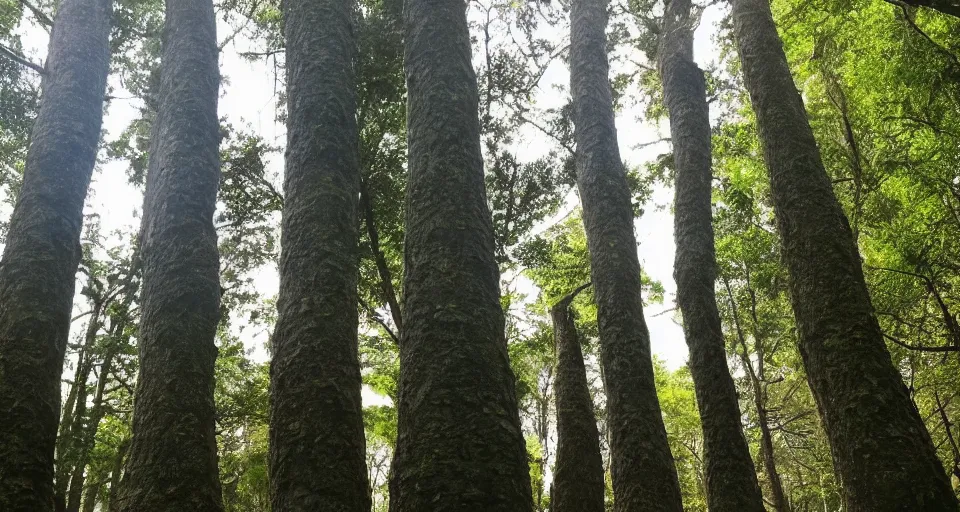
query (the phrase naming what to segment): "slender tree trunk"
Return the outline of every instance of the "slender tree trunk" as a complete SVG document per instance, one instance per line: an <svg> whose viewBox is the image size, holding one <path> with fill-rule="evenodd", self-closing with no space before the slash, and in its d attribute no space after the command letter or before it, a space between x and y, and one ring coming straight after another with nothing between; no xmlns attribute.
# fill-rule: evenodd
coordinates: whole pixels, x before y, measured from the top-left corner
<svg viewBox="0 0 960 512"><path fill-rule="evenodd" d="M567 296L552 307L551 314L554 330L557 368L555 386L558 443L551 497L551 512L603 512L605 508L605 491L604 470L600 451L599 436L592 399L589 390L584 362L576 327L570 306L571 301L585 286Z"/></svg>
<svg viewBox="0 0 960 512"><path fill-rule="evenodd" d="M356 43L353 24L354 4L351 0L287 0L284 5L289 115L278 311L279 315L273 341L274 353L271 365L270 454L271 500L274 511L370 511L361 398L361 379L358 356L358 202L360 183L354 66Z"/></svg>
<svg viewBox="0 0 960 512"><path fill-rule="evenodd" d="M81 505L81 500L85 484L85 470L96 443L96 436L99 425L104 416L106 411L103 403L107 380L106 376L111 372L115 351L110 348L105 354L98 373L99 377L90 412L90 416L85 428L80 432L76 461L71 478L67 495L66 512L79 512ZM113 330L113 335L118 335L118 328L122 331L124 324L120 322Z"/></svg>
<svg viewBox="0 0 960 512"><path fill-rule="evenodd" d="M77 371L68 398L68 402L62 419L56 447L55 476L55 511L64 512L67 507L69 484L77 466L80 462L86 418L88 393L87 392L87 382L92 371L94 346L101 324L103 305L99 299L93 304L82 347L78 356Z"/></svg>
<svg viewBox="0 0 960 512"><path fill-rule="evenodd" d="M94 512L96 507L102 486L102 482L97 482L88 488L83 504L83 512Z"/></svg>
<svg viewBox="0 0 960 512"><path fill-rule="evenodd" d="M140 360L130 451L117 505L120 511L218 511L223 509L218 473L214 397L215 334L220 316L219 260L213 218L219 181L219 127L217 112L219 76L215 18L212 0L166 0L158 113L154 122L140 243L143 273L142 310L139 342Z"/></svg>
<svg viewBox="0 0 960 512"><path fill-rule="evenodd" d="M38 512L54 509L54 455L60 412L60 382L74 296L75 276L81 255L79 241L82 225L82 210L96 158L110 53L111 2L106 0L64 0L57 13L42 85L41 109L33 127L22 187L12 215L0 268L0 418L0 510Z"/></svg>
<svg viewBox="0 0 960 512"><path fill-rule="evenodd" d="M361 179L360 201L363 208L364 221L378 273L381 288L397 332L401 334L403 330L402 313L393 283L393 276L381 247L373 203L373 199L365 182Z"/></svg>
<svg viewBox="0 0 960 512"><path fill-rule="evenodd" d="M571 89L573 98L578 185L580 191L598 314L602 364L604 368L611 450L611 468L616 511L678 511L682 509L679 484L656 393L648 332L642 312L640 269L633 226L634 218L629 189L618 148L606 51L607 0L573 0L571 14Z"/></svg>
<svg viewBox="0 0 960 512"><path fill-rule="evenodd" d="M724 285L730 301L733 319L738 341L742 349L739 356L746 370L750 382L761 435L760 451L769 483L773 507L776 512L789 512L790 509L775 462L774 450L771 432L769 425L763 385L763 365L759 364L759 371L755 369L749 355L746 339L739 317L739 311L728 280L724 277ZM751 303L754 323L754 343L757 350L758 363L762 363L764 357L763 340L760 336L756 327L757 321L755 303ZM751 298L754 290L750 289Z"/></svg>
<svg viewBox="0 0 960 512"><path fill-rule="evenodd" d="M479 130L477 81L471 62L471 49L464 3L459 0L406 0L404 7L405 39L405 69L408 91L409 180L407 184L403 329L400 356L398 439L390 484L392 512L421 512L455 510L487 510L527 512L532 510L532 493L524 441L520 425L514 377L509 365L491 216L486 200Z"/></svg>
<svg viewBox="0 0 960 512"><path fill-rule="evenodd" d="M799 333L801 356L830 442L834 463L842 483L846 508L849 512L909 510L954 511L959 508L929 435L886 348L863 277L861 261L846 218L832 190L800 96L793 81L767 0L733 0L732 15L745 81L756 115L771 183L771 194L790 282L790 290Z"/></svg>
<svg viewBox="0 0 960 512"><path fill-rule="evenodd" d="M107 495L107 499L105 504L103 510L110 512L117 512L119 509L118 499L124 462L129 448L130 440L125 438L119 445L113 463L110 476L110 486Z"/></svg>
<svg viewBox="0 0 960 512"><path fill-rule="evenodd" d="M707 501L712 512L766 511L753 462L743 431L736 388L727 366L722 329L715 293L716 265L711 199L712 179L711 133L704 75L693 59L693 22L691 16L691 0L669 0L665 10L661 45L659 51L659 67L670 124L675 166L675 235L677 246L674 274L677 284L677 301L683 316L683 324L689 351L689 366L694 382L704 437L704 460Z"/></svg>

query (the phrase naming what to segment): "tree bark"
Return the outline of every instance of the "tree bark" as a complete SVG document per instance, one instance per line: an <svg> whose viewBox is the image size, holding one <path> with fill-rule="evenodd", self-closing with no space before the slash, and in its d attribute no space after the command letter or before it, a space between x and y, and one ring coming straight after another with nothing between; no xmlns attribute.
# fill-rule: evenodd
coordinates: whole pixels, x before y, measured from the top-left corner
<svg viewBox="0 0 960 512"><path fill-rule="evenodd" d="M715 294L716 266L711 198L712 182L711 132L704 74L693 60L693 24L690 0L668 0L665 10L658 64L669 116L675 166L675 228L676 250L674 276L677 283L677 301L683 316L683 326L689 350L689 367L693 378L704 437L704 459L707 503L713 512L765 511L756 472L742 428L737 392L727 366L722 327Z"/></svg>
<svg viewBox="0 0 960 512"><path fill-rule="evenodd" d="M400 357L398 438L390 485L392 512L419 512L457 510L488 510L528 512L532 509L531 484L513 376L508 359L491 215L487 206L480 144L477 81L471 62L471 49L464 3L458 0L406 0L404 11L405 35L405 70L408 89L408 120L409 172L405 216L405 265L403 327Z"/></svg>
<svg viewBox="0 0 960 512"><path fill-rule="evenodd" d="M0 511L51 511L54 505L54 455L61 401L60 382L74 296L75 277L81 255L79 240L82 227L82 210L96 158L102 120L102 108L110 57L109 38L112 8L108 0L64 0L57 14L43 80L40 111L34 125L20 194L12 215L0 268L0 417Z"/></svg>
<svg viewBox="0 0 960 512"><path fill-rule="evenodd" d="M571 14L571 90L573 99L578 185L582 203L598 317L611 446L611 468L616 511L682 511L680 488L676 470L669 446L656 392L648 332L642 311L640 270L633 224L634 218L629 189L618 148L606 49L607 0L573 0Z"/></svg>
<svg viewBox="0 0 960 512"><path fill-rule="evenodd" d="M771 184L771 194L785 261L790 277L789 286L800 339L800 351L830 444L835 466L843 484L846 509L851 512L910 510L958 511L958 506L929 435L886 348L863 277L861 262L848 222L832 190L800 96L793 81L767 0L733 0L732 15L746 85L755 111Z"/></svg>
<svg viewBox="0 0 960 512"><path fill-rule="evenodd" d="M140 241L143 277L141 324L139 334L140 369L136 390L132 441L117 504L120 511L219 511L223 509L217 462L214 395L215 334L220 317L219 259L213 218L219 181L219 127L217 112L219 76L215 18L212 0L167 0L162 49L161 78L157 118L154 122Z"/></svg>
<svg viewBox="0 0 960 512"><path fill-rule="evenodd" d="M551 314L554 330L556 354L556 367L555 390L558 442L551 496L551 512L603 512L605 508L605 479L593 402L590 394L581 347L570 305L574 297L587 286L583 286L564 298L552 307Z"/></svg>
<svg viewBox="0 0 960 512"><path fill-rule="evenodd" d="M361 397L361 377L358 356L358 201L360 181L356 111L354 5L351 0L287 0L284 5L289 115L278 308L278 321L274 335L271 369L270 454L271 504L275 511L370 511Z"/></svg>

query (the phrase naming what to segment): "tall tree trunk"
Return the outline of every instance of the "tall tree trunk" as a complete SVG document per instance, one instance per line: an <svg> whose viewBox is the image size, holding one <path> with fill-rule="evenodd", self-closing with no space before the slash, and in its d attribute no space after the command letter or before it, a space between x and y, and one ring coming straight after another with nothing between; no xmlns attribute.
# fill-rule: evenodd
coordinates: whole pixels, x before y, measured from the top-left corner
<svg viewBox="0 0 960 512"><path fill-rule="evenodd" d="M361 398L361 379L358 356L358 200L360 185L354 63L356 44L353 22L353 0L287 0L284 5L289 115L283 220L280 293L271 372L270 449L271 500L274 511L370 511Z"/></svg>
<svg viewBox="0 0 960 512"><path fill-rule="evenodd" d="M656 393L648 330L643 317L641 295L641 275L633 224L634 218L629 189L618 147L606 50L607 0L573 0L571 14L571 89L573 98L578 186L580 191L598 314L602 364L604 368L611 450L611 468L616 511L678 511L682 509L679 484Z"/></svg>
<svg viewBox="0 0 960 512"><path fill-rule="evenodd" d="M715 294L716 266L711 200L712 180L711 133L704 75L693 59L693 21L691 17L691 0L668 0L665 11L658 62L670 124L675 166L675 235L677 246L674 273L677 284L677 301L683 316L683 325L689 350L689 367L694 381L704 438L704 459L707 503L712 512L765 511L756 472L742 428L737 392L727 365L722 328Z"/></svg>
<svg viewBox="0 0 960 512"><path fill-rule="evenodd" d="M22 188L12 215L0 268L0 417L0 511L51 511L54 504L54 455L60 412L60 382L74 296L75 276L81 255L79 240L82 227L82 209L95 163L102 120L102 108L110 57L109 38L112 8L109 0L64 0L57 13L43 79L40 111L33 128Z"/></svg>
<svg viewBox="0 0 960 512"><path fill-rule="evenodd" d="M392 512L421 512L451 510L531 511L532 503L531 486L513 376L508 359L491 215L487 206L480 144L477 81L471 62L471 49L464 3L459 0L406 0L404 7L405 39L405 70L408 89L408 115L409 177L406 194L404 309L400 362L398 438L390 484Z"/></svg>
<svg viewBox="0 0 960 512"><path fill-rule="evenodd" d="M130 451L117 505L121 511L218 511L223 509L218 473L214 397L215 334L220 316L219 260L213 219L219 180L219 130L217 107L219 76L215 18L212 0L167 0L163 42L158 114L153 127L143 220L140 235L143 276L142 311L139 342L140 362Z"/></svg>
<svg viewBox="0 0 960 512"><path fill-rule="evenodd" d="M574 297L587 286L583 286L554 305L551 310L554 332L557 366L555 385L558 442L551 496L551 512L603 512L605 508L605 478L593 402L589 390L581 347L570 305Z"/></svg>
<svg viewBox="0 0 960 512"><path fill-rule="evenodd" d="M778 36L767 0L733 0L732 15L746 85L755 111L771 183L771 192L784 257L790 277L790 290L799 333L801 357L828 436L835 465L842 482L846 507L849 512L909 510L959 510L929 435L886 348L863 277L861 261L846 218L834 194Z"/></svg>

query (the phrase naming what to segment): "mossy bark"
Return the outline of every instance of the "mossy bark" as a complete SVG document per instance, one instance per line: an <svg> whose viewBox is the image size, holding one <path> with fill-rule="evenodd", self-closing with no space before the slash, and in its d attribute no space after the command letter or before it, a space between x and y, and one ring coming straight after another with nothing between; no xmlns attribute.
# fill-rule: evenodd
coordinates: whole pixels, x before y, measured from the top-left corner
<svg viewBox="0 0 960 512"><path fill-rule="evenodd" d="M121 511L219 511L223 509L218 473L215 422L214 390L215 336L220 316L219 256L213 219L219 181L219 124L217 114L219 76L215 18L212 0L167 0L162 46L161 78L157 118L154 122L140 241L143 274L142 307L139 337L140 368L135 396L133 436L116 507Z"/></svg>
<svg viewBox="0 0 960 512"><path fill-rule="evenodd" d="M75 277L81 256L80 239L83 205L95 163L102 120L102 109L110 58L111 2L104 0L64 0L57 13L42 84L41 109L33 127L22 187L11 218L0 268L0 447L0 510L15 512L43 512L54 508L54 455L61 405L60 382L74 296Z"/></svg>
<svg viewBox="0 0 960 512"><path fill-rule="evenodd" d="M532 503L528 463L519 418L514 376L509 365L500 296L491 214L487 206L480 144L477 81L471 62L471 48L464 3L459 0L406 0L404 7L405 41L405 70L408 89L409 177L406 196L404 304L400 354L398 439L390 484L392 512L469 511L531 511Z"/></svg>
<svg viewBox="0 0 960 512"><path fill-rule="evenodd" d="M592 278L597 306L611 448L611 472L616 511L682 511L680 488L676 470L669 446L656 392L648 330L643 317L641 295L641 274L633 225L634 217L627 180L618 147L606 49L607 0L573 0L571 14L571 87L574 111L577 177L590 256Z"/></svg>
<svg viewBox="0 0 960 512"><path fill-rule="evenodd" d="M830 445L834 464L843 486L846 509L851 512L877 512L906 510L955 511L959 508L931 439L898 371L892 364L865 283L860 257L848 222L826 172L799 93L793 81L767 0L732 0L732 16L746 87L756 114L784 258L790 277L789 287L800 340L800 352Z"/></svg>
<svg viewBox="0 0 960 512"><path fill-rule="evenodd" d="M570 304L576 292L556 303L551 310L554 333L556 356L555 392L557 424L557 449L550 503L552 512L603 512L605 508L605 478L593 401L590 394L580 342Z"/></svg>
<svg viewBox="0 0 960 512"><path fill-rule="evenodd" d="M735 384L729 372L715 290L716 264L711 199L712 188L711 133L704 75L693 59L693 30L690 0L669 0L664 13L658 62L670 124L675 166L675 237L677 245L674 269L674 276L677 283L677 301L683 316L683 326L689 350L689 366L694 384L704 437L706 496L711 512L761 512L765 509L752 458L742 431L741 416Z"/></svg>
<svg viewBox="0 0 960 512"><path fill-rule="evenodd" d="M285 0L284 5L288 103L287 144L277 325L272 341L270 425L270 466L271 502L274 510L296 512L362 512L370 509L361 395L361 379L358 355L358 207L360 183L356 105L354 2L350 0Z"/></svg>

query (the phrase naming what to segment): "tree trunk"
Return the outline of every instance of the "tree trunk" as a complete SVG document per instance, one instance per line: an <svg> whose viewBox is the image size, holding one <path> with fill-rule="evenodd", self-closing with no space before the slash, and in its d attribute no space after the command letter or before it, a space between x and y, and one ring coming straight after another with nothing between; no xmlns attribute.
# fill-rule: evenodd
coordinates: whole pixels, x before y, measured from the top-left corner
<svg viewBox="0 0 960 512"><path fill-rule="evenodd" d="M491 216L487 206L480 143L476 76L471 64L471 49L464 3L459 0L407 0L404 7L405 39L405 70L408 89L408 113L409 179L407 184L403 328L400 355L398 438L390 485L392 512L420 512L454 510L488 510L528 512L532 509L531 487L524 439L521 431L514 377L509 365Z"/></svg>
<svg viewBox="0 0 960 512"><path fill-rule="evenodd" d="M600 451L599 436L593 404L588 385L581 347L570 305L574 297L585 287L581 287L554 305L551 310L554 330L557 365L555 388L558 443L551 497L551 512L603 512L605 508L605 475Z"/></svg>
<svg viewBox="0 0 960 512"><path fill-rule="evenodd" d="M82 210L96 158L102 119L102 108L110 57L111 2L104 0L64 0L58 11L43 79L40 111L33 128L22 188L12 215L0 268L0 413L0 511L51 511L54 504L54 456L61 400L60 382L74 296L75 276L81 255L79 240L82 227Z"/></svg>
<svg viewBox="0 0 960 512"><path fill-rule="evenodd" d="M764 376L764 357L763 340L759 334L755 303L753 302L754 292L750 288L752 317L754 322L754 340L759 368L755 370L751 360L744 332L739 317L739 311L728 280L724 277L724 284L730 301L733 319L738 341L742 350L739 355L750 382L755 407L757 411L758 423L761 432L760 453L764 463L764 468L769 482L773 508L777 512L789 512L790 509L775 462L774 449L766 406L767 402L763 388ZM747 282L749 287L750 280L748 276Z"/></svg>
<svg viewBox="0 0 960 512"><path fill-rule="evenodd" d="M91 453L95 447L98 427L106 412L103 402L106 390L107 376L112 370L113 359L115 355L115 350L108 349L98 371L99 378L93 400L90 415L85 429L81 429L77 452L76 461L71 478L67 495L66 512L79 512L81 505L81 500L85 484L85 469L89 461ZM114 327L112 335L116 336L124 327L124 323L121 322Z"/></svg>
<svg viewBox="0 0 960 512"><path fill-rule="evenodd" d="M848 512L910 510L958 510L958 505L926 429L899 374L891 362L865 285L860 258L847 220L833 192L831 181L826 173L801 98L792 79L767 0L733 0L732 15L746 85L754 108L771 182L771 194L782 245L782 252L790 277L790 291L800 339L800 351L832 451L834 463L844 488L844 499Z"/></svg>
<svg viewBox="0 0 960 512"><path fill-rule="evenodd" d="M110 477L110 486L107 495L107 499L103 509L108 512L117 512L119 508L118 498L124 464L130 441L129 439L124 439L119 445L114 459Z"/></svg>
<svg viewBox="0 0 960 512"><path fill-rule="evenodd" d="M270 453L271 501L274 511L370 511L361 398L361 378L358 356L358 200L360 185L354 66L356 44L353 24L354 4L351 0L287 0L284 5L289 113L278 312L271 367Z"/></svg>
<svg viewBox="0 0 960 512"><path fill-rule="evenodd" d="M215 18L212 0L167 0L163 44L158 114L154 122L140 243L143 269L142 310L139 343L140 360L130 452L117 504L120 511L218 511L223 509L218 473L214 397L215 334L220 316L220 294L217 237L213 223L219 179L219 130L217 107L219 76Z"/></svg>
<svg viewBox="0 0 960 512"><path fill-rule="evenodd" d="M611 450L611 468L616 511L678 511L682 509L678 477L669 446L656 392L648 332L642 312L640 269L634 232L634 217L628 184L618 148L606 51L607 2L603 0L573 0L571 14L571 89L573 97L578 186L580 191L598 314L602 364L604 368Z"/></svg>
<svg viewBox="0 0 960 512"><path fill-rule="evenodd" d="M82 511L85 512L95 512L96 507L102 486L102 481L91 485L87 491L85 499L84 499Z"/></svg>
<svg viewBox="0 0 960 512"><path fill-rule="evenodd" d="M716 267L711 201L712 179L711 133L704 75L693 59L693 24L690 0L669 0L666 7L658 62L670 124L675 166L675 235L677 246L674 274L677 284L677 301L683 316L683 325L689 350L689 366L694 382L704 437L704 459L707 503L713 512L765 511L756 472L742 428L737 392L727 366L722 329L715 293Z"/></svg>

